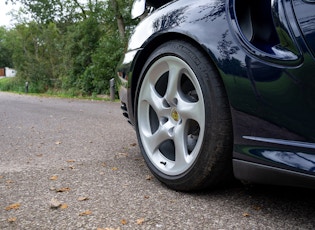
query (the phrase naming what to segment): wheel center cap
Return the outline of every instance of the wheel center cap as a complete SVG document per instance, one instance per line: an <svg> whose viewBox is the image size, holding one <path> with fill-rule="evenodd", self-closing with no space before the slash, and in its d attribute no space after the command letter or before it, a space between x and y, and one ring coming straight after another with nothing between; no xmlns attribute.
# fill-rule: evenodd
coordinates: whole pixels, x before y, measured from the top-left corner
<svg viewBox="0 0 315 230"><path fill-rule="evenodd" d="M176 109L173 109L171 112L171 116L174 121L178 122L180 120L180 116L178 112L177 113Z"/></svg>

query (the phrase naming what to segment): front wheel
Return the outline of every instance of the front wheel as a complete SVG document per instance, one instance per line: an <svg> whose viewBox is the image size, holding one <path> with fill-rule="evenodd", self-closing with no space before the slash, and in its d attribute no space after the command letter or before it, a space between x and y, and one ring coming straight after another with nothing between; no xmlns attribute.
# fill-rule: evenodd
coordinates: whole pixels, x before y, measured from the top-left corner
<svg viewBox="0 0 315 230"><path fill-rule="evenodd" d="M150 56L144 66L137 88L135 106L136 130L140 148L143 156L151 172L161 181L173 189L185 191L195 190L218 185L227 180L231 175L232 161L231 157L232 151L232 133L230 113L226 95L218 74L212 64L205 55L192 45L183 41L170 41L157 48Z"/></svg>

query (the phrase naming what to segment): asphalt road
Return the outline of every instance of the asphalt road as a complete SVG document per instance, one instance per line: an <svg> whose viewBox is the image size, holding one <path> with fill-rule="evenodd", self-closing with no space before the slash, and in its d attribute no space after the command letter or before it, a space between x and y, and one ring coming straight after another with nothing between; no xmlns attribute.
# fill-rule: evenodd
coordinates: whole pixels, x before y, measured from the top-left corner
<svg viewBox="0 0 315 230"><path fill-rule="evenodd" d="M170 190L152 177L141 157L134 132L122 116L119 103L34 97L0 92L0 229L102 229L263 229L315 229L315 205L314 190L265 186L232 186L228 188L196 193L183 193Z"/></svg>

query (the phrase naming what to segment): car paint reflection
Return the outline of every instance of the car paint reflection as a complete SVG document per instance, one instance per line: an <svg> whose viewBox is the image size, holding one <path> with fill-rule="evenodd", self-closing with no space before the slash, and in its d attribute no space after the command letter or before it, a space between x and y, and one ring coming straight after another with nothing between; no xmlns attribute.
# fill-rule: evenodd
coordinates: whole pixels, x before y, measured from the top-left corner
<svg viewBox="0 0 315 230"><path fill-rule="evenodd" d="M258 157L262 157L264 158L272 161L278 163L298 169L303 170L310 172L315 172L315 155L313 155L301 152L293 152L276 150L256 149L251 149L249 152L254 155Z"/></svg>

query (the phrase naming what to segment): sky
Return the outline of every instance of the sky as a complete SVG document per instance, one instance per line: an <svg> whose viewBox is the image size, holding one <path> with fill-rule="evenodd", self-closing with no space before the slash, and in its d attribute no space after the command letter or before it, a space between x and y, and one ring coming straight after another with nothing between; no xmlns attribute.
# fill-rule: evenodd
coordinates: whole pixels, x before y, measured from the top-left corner
<svg viewBox="0 0 315 230"><path fill-rule="evenodd" d="M14 10L18 10L19 8L19 6L17 5L13 5L10 3L9 2L7 6L5 3L5 0L0 0L0 26L4 26L8 27L14 23L10 20L12 19L10 15L7 15L7 13L14 9Z"/></svg>

